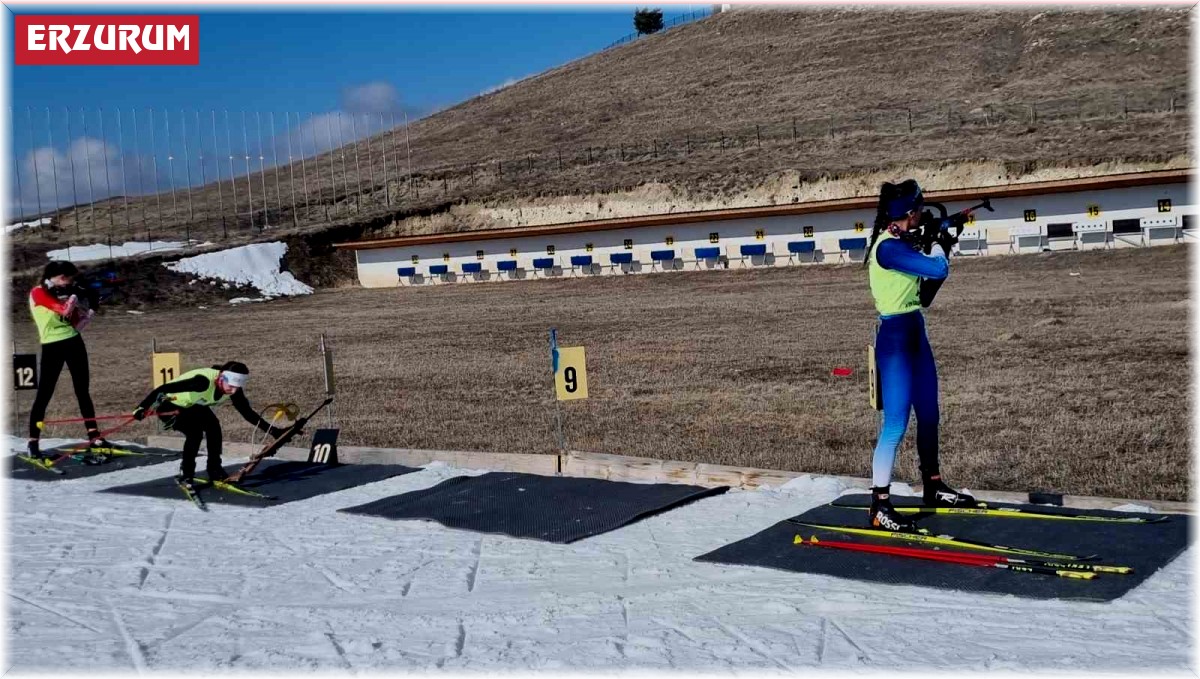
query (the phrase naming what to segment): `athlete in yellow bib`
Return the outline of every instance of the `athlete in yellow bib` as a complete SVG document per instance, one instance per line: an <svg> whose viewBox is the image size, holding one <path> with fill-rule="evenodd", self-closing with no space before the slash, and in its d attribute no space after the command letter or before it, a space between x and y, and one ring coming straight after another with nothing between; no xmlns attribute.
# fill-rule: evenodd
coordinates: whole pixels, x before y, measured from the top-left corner
<svg viewBox="0 0 1200 679"><path fill-rule="evenodd" d="M30 291L28 301L31 315L36 325L41 346L40 379L34 401L30 410L28 447L30 458L40 458L40 427L64 366L69 370L79 408L87 433L89 445L104 448L108 446L97 427L94 406L89 393L90 374L86 347L80 332L91 320L98 301L94 294L76 284L77 268L69 261L50 261L45 268L41 282Z"/></svg>
<svg viewBox="0 0 1200 679"><path fill-rule="evenodd" d="M224 480L227 476L221 465L222 435L220 422L210 408L230 403L247 422L274 437L281 435L284 429L273 426L254 411L243 391L248 379L249 370L243 363L232 361L219 366L188 371L175 380L165 383L148 394L133 412L134 418L141 420L146 412L153 407L167 429L172 429L185 435L179 482L191 489L197 455L202 440L207 440L207 461L206 468L209 480Z"/></svg>
<svg viewBox="0 0 1200 679"><path fill-rule="evenodd" d="M867 258L871 293L880 318L875 347L883 404L883 420L873 458L872 503L869 516L872 526L893 531L914 532L914 522L897 512L890 500L889 487L896 454L905 433L910 413L915 411L917 423L917 447L923 483L923 498L925 505L955 507L975 506L973 497L949 488L942 480L939 467L939 415L937 370L926 332L923 308L929 306L949 271L948 256L956 238L939 226L934 246L928 254L914 236L922 218L923 196L917 181L907 180L898 184L883 183Z"/></svg>

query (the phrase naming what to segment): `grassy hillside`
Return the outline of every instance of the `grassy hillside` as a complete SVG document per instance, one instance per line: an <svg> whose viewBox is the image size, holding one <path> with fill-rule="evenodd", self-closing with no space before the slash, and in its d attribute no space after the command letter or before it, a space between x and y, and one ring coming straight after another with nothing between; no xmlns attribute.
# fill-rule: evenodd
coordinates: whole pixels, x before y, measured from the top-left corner
<svg viewBox="0 0 1200 679"><path fill-rule="evenodd" d="M524 219L505 210L556 196L572 205L544 215L545 220L584 218L587 205L604 202L604 195L651 184L663 195L631 210L682 209L723 197L759 202L800 200L809 182L881 171L907 175L924 168L934 190L955 184L954 166L991 162L991 181L1001 183L1043 168L1087 168L1117 160L1132 168L1188 164L1187 81L1189 18L1187 9L1042 10L1031 8L988 10L810 9L730 11L596 54L430 116L411 125L412 180L397 173L407 145L403 130L390 131L336 151L307 162L251 176L255 188L266 184L269 209L257 197L252 217L242 196L240 216L232 213L227 182L223 225L214 184L192 190L193 219L184 204L134 197L127 220L120 198L59 213L52 228L14 236L19 249L46 242L181 236L236 242L343 225L362 235L507 226ZM308 183L310 203L292 210L289 182ZM390 168L385 187L382 154L386 149Z"/></svg>

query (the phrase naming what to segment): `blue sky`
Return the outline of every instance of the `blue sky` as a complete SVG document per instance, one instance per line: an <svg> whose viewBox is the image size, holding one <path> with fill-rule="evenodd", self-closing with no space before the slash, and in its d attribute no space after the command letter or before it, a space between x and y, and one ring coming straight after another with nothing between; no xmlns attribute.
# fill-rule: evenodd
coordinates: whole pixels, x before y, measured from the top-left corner
<svg viewBox="0 0 1200 679"><path fill-rule="evenodd" d="M148 109L155 109L156 141L161 144L169 121L174 139L184 123L195 128L194 110L202 111L201 134L192 147L207 144L210 109L218 115L218 150L225 147L222 111L228 109L234 129L233 150L240 148L240 111L262 111L264 133L269 134L266 112L275 111L277 132L282 133L284 111L316 114L310 145L313 151L324 150L326 136L350 135L349 117L323 122L336 112L386 111L385 126L405 112L416 117L444 108L496 87L591 54L633 32L632 17L635 5L432 9L412 8L305 11L301 8L231 11L211 11L222 8L86 7L21 7L19 13L199 13L201 62L197 67L11 67L11 99L15 120L14 148L25 184L33 184L33 148L41 149L41 165L53 165L50 140L61 162L84 150L82 128L86 116L93 151L125 156L132 163L130 111L137 108L139 140L148 147ZM662 6L666 18L710 8L705 4ZM362 116L357 127L378 127L378 116ZM116 110L122 110L124 136L119 139L115 124ZM33 139L31 144L25 107L32 107ZM5 29L11 34L14 14L9 10ZM253 127L248 139L252 152L256 145ZM102 135L98 109L105 110ZM22 202L32 190L22 186ZM70 129L64 107L72 110ZM137 192L137 180L130 180L132 194Z"/></svg>

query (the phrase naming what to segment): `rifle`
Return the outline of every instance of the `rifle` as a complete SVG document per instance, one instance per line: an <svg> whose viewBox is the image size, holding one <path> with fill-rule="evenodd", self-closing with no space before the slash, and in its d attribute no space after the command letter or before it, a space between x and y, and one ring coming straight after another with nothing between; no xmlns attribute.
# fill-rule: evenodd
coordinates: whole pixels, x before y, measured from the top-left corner
<svg viewBox="0 0 1200 679"><path fill-rule="evenodd" d="M934 244L938 243L940 232L954 230L948 241L948 246L956 243L970 215L981 208L994 212L989 199L984 198L979 204L964 209L950 216L943 203L928 201L924 205L936 207L941 215L936 218L930 210L925 210L918 226L919 233L915 236L926 254L930 253Z"/></svg>
<svg viewBox="0 0 1200 679"><path fill-rule="evenodd" d="M273 441L265 445L261 450L254 454L242 468L225 480L230 483L239 483L244 477L252 472L265 458L274 456L278 451L300 432L310 419L316 415L334 400L331 395L315 408L307 415L298 419Z"/></svg>

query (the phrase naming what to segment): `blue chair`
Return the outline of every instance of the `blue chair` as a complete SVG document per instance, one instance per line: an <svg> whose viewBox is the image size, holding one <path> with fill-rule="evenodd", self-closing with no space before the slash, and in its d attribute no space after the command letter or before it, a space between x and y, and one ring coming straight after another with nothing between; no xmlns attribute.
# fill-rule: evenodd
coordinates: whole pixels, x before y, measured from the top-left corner
<svg viewBox="0 0 1200 679"><path fill-rule="evenodd" d="M813 241L792 241L787 243L787 248L789 255L789 262L802 256L807 256L803 258L808 261L815 261L816 243Z"/></svg>
<svg viewBox="0 0 1200 679"><path fill-rule="evenodd" d="M544 275L550 275L555 265L555 260L551 257L546 257L544 258L537 258L533 259L532 264L535 272L540 271Z"/></svg>
<svg viewBox="0 0 1200 679"><path fill-rule="evenodd" d="M399 267L397 270L398 278L411 278L416 275L416 267Z"/></svg>
<svg viewBox="0 0 1200 679"><path fill-rule="evenodd" d="M441 265L431 265L429 268L429 272L431 276L438 275L444 275L448 273L449 269L448 265L443 264Z"/></svg>
<svg viewBox="0 0 1200 679"><path fill-rule="evenodd" d="M463 263L461 267L463 274L480 274L483 270L481 262L469 262L467 263Z"/></svg>
<svg viewBox="0 0 1200 679"><path fill-rule="evenodd" d="M739 251L740 257L739 262L744 268L746 265L746 259L751 257L758 256L765 257L767 252L767 245L764 243L755 243L753 244L743 244L739 246Z"/></svg>
<svg viewBox="0 0 1200 679"><path fill-rule="evenodd" d="M632 266L634 262L634 253L626 251L626 252L609 253L610 269L614 271L618 267L624 265L628 265L629 269L623 269L624 274L632 270Z"/></svg>
<svg viewBox="0 0 1200 679"><path fill-rule="evenodd" d="M518 268L518 262L515 260L503 260L497 262L497 271L516 271Z"/></svg>
<svg viewBox="0 0 1200 679"><path fill-rule="evenodd" d="M672 248L671 250L661 250L651 251L652 269L654 265L664 262L674 262L675 258L675 252Z"/></svg>
<svg viewBox="0 0 1200 679"><path fill-rule="evenodd" d="M864 237L857 237L855 238L840 238L838 241L839 251L839 261L846 258L847 253L851 253L861 251L865 254L867 246L867 239ZM851 257L852 261L855 258Z"/></svg>
<svg viewBox="0 0 1200 679"><path fill-rule="evenodd" d="M700 263L703 261L710 264L719 260L721 256L721 247L703 247L701 248L696 248L694 252L696 261L696 267L700 269Z"/></svg>
<svg viewBox="0 0 1200 679"><path fill-rule="evenodd" d="M572 274L573 276L577 268L584 267L590 268L593 262L593 257L590 255L574 255L570 257L570 262L572 269Z"/></svg>

